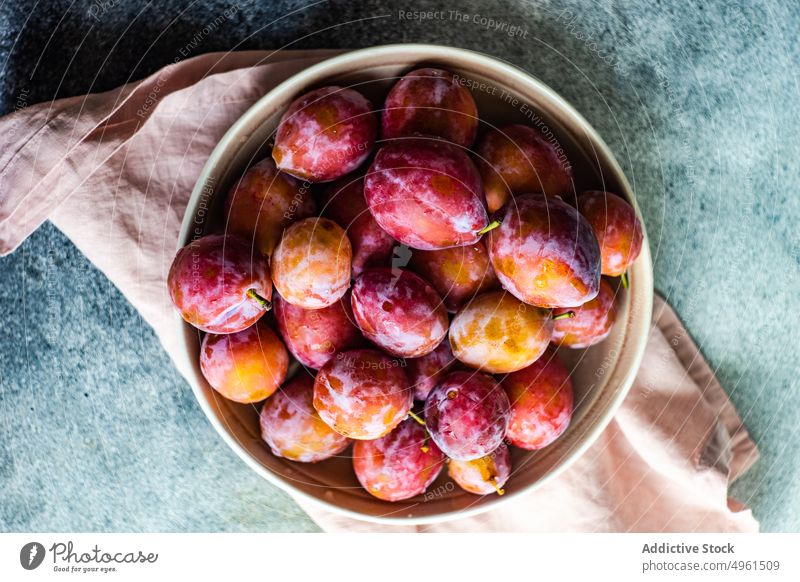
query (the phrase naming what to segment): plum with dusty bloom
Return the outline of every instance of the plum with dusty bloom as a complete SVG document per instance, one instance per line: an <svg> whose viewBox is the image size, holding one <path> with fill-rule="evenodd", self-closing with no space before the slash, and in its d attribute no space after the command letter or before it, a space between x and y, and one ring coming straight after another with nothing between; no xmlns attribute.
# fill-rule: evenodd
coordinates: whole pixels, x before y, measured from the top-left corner
<svg viewBox="0 0 800 582"><path fill-rule="evenodd" d="M515 197L499 213L501 224L487 234L487 248L496 274L504 288L525 303L547 308L576 307L594 298L599 291L601 262L600 247L590 225L578 211L561 200L540 194L528 194Z"/></svg>
<svg viewBox="0 0 800 582"><path fill-rule="evenodd" d="M478 124L478 113L476 104L469 90L450 73L441 69L429 68L421 68L408 73L397 82L390 91L385 101L382 119L382 133L384 139L403 138L423 134L437 136L463 147L468 147L474 142Z"/></svg>
<svg viewBox="0 0 800 582"><path fill-rule="evenodd" d="M376 439L388 433L408 416L413 400L413 393L401 363L376 350L360 349L341 352L325 364L317 374L314 387L314 406L324 421L339 433L350 438L362 440Z"/></svg>
<svg viewBox="0 0 800 582"><path fill-rule="evenodd" d="M573 412L573 386L568 370L553 350L549 350L532 365L503 377L502 384L511 405L511 412L507 438L512 445L529 450L538 450L554 442L568 428Z"/></svg>
<svg viewBox="0 0 800 582"><path fill-rule="evenodd" d="M212 234L197 239L178 251L169 270L167 281L170 298L183 319L195 327L204 331L218 334L233 333L243 330L255 323L271 307L272 285L267 262L249 243L235 235Z"/></svg>
<svg viewBox="0 0 800 582"><path fill-rule="evenodd" d="M371 103L356 90L335 86L328 86L306 93L291 103L279 122L272 154L278 168L301 179L317 182L333 181L357 169L371 154L377 136L378 124Z"/></svg>
<svg viewBox="0 0 800 582"><path fill-rule="evenodd" d="M332 429L321 419L313 406L313 378L302 371L295 378L288 382L266 401L260 413L260 425L262 438L269 446L274 455L295 461L313 463L327 459L342 453L351 441Z"/></svg>
<svg viewBox="0 0 800 582"><path fill-rule="evenodd" d="M345 294L342 298L331 305L320 309L306 309L290 304L276 294L274 304L274 312L280 334L293 356L304 365L318 370L338 352L358 347L364 343L364 339L354 322L349 294Z"/></svg>
<svg viewBox="0 0 800 582"><path fill-rule="evenodd" d="M414 249L431 250L477 243L488 222L485 199L479 174L473 163L463 150L436 138L397 139L379 150L365 178L364 192L370 211L381 228L397 240Z"/></svg>
<svg viewBox="0 0 800 582"><path fill-rule="evenodd" d="M351 300L355 321L365 337L378 346L392 355L410 358L423 356L433 351L446 336L448 327L448 318L441 299L433 288L419 276L409 271L399 269L368 269L354 282Z"/></svg>
<svg viewBox="0 0 800 582"><path fill-rule="evenodd" d="M432 438L446 456L457 460L468 461L480 458L487 455L499 447L505 436L509 421L509 401L506 394L493 377L477 372L452 372L441 381L429 394L425 404L425 422Z"/></svg>
<svg viewBox="0 0 800 582"><path fill-rule="evenodd" d="M378 439L366 441L357 441L353 448L353 467L358 480L369 493L378 498L387 501L401 501L422 494L441 472L446 458L436 445L427 436L425 428L410 418L400 424L388 434Z"/></svg>

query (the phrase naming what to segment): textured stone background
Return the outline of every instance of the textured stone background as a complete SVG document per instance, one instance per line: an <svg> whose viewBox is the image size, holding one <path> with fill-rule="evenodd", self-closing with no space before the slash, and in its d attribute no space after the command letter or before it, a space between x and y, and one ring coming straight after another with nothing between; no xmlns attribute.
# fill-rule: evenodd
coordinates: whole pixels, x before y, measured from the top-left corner
<svg viewBox="0 0 800 582"><path fill-rule="evenodd" d="M800 457L798 453L798 291L800 284L798 90L800 8L771 0L751 2L569 2L359 2L113 1L17 1L0 4L0 110L5 113L36 102L110 88L149 73L171 61L201 35L190 54L229 49L355 47L394 42L433 42L481 50L526 68L571 101L605 137L635 186L653 244L657 287L673 303L709 359L761 448L762 460L733 488L737 496L752 506L766 531L800 531ZM307 531L316 527L286 496L255 476L217 437L152 334L118 292L50 225L44 226L13 255L0 262L0 530L207 531ZM512 38L469 21L449 20L449 10L492 17L523 28L526 38ZM397 10L443 10L445 19L425 22L399 20ZM232 5L236 12L211 35L200 31Z"/></svg>

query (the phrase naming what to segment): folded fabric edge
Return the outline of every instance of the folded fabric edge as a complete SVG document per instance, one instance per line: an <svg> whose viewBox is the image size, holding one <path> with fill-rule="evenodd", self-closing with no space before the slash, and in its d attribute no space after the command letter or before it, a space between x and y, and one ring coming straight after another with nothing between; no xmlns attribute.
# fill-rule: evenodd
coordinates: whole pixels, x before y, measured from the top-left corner
<svg viewBox="0 0 800 582"><path fill-rule="evenodd" d="M58 162L34 176L36 185L32 188L15 189L14 179L9 185L3 184L6 195L0 207L0 256L6 256L16 250L22 242L44 223L59 203L53 204L51 208L33 213L24 211L29 197L37 198L34 194L38 186L84 142L97 137L102 140L106 131L131 125L130 111L142 109L136 103L148 101L157 86L156 101L149 106L142 121L156 109L159 99L171 93L185 89L210 76L235 70L307 58L322 60L346 52L339 49L278 50L268 51L216 52L201 55L167 65L141 80L134 81L106 92L64 98L55 102L34 104L0 119L0 128L9 124L16 129L10 135L17 135L16 127L28 128L22 137L17 139L18 146L8 153L0 171L0 177L5 178L13 165L29 147L42 147L33 138L59 123L65 115L88 116L84 130L72 140ZM163 76L174 77L176 72L180 72L178 82L166 88L167 82L162 81ZM135 130L122 138L117 147L122 146L134 134ZM12 219L21 213L25 215L15 223ZM87 102L96 104L97 110L86 106Z"/></svg>

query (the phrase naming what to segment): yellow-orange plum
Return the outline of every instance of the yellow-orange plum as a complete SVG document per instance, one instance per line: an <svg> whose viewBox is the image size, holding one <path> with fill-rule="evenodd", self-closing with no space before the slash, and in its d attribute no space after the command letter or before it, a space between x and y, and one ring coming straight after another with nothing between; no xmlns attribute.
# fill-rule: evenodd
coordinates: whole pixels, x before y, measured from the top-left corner
<svg viewBox="0 0 800 582"><path fill-rule="evenodd" d="M545 350L552 337L553 323L550 311L526 304L504 291L494 291L479 295L458 313L451 323L449 335L452 351L456 358L470 367L492 373L506 373L521 369L533 363Z"/></svg>
<svg viewBox="0 0 800 582"><path fill-rule="evenodd" d="M493 493L504 494L502 488L509 479L511 472L511 459L509 450L506 444L502 443L493 451L487 455L480 458L468 461L462 461L451 459L448 465L448 474L461 488L470 493L478 495L484 495Z"/></svg>
<svg viewBox="0 0 800 582"><path fill-rule="evenodd" d="M307 309L320 309L333 304L345 294L350 285L351 271L351 245L343 229L331 220L323 218L313 217L296 222L286 229L272 257L271 264L273 283L280 294L288 303Z"/></svg>
<svg viewBox="0 0 800 582"><path fill-rule="evenodd" d="M281 341L265 322L261 321L242 331L225 335L209 334L205 336L201 345L200 365L202 373L212 387L227 399L242 403L249 403L261 401L273 394L284 380L287 372L289 360L287 350Z"/></svg>

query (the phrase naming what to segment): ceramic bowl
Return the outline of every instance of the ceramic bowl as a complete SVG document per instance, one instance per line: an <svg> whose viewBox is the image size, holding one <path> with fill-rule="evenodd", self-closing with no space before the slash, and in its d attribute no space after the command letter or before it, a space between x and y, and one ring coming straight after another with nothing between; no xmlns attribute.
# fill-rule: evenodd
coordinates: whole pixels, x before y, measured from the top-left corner
<svg viewBox="0 0 800 582"><path fill-rule="evenodd" d="M195 372L191 385L203 410L224 440L253 470L297 498L319 504L330 511L365 520L408 525L438 522L481 513L529 493L554 477L587 450L605 428L631 386L643 355L650 325L653 290L651 257L646 235L641 254L629 271L631 287L621 292L618 319L609 338L587 350L563 350L559 351L572 371L575 390L575 411L570 427L555 443L537 452L513 451L513 474L502 495L474 496L451 483L445 469L426 495L393 504L373 498L358 484L348 456L309 465L274 457L259 436L258 406L237 404L220 397L203 378L198 365L199 339L197 331L176 317L185 341L182 356ZM582 116L559 95L525 71L480 53L440 46L405 44L370 48L341 54L299 72L262 97L234 124L213 151L195 187L184 218L179 243L183 247L193 237L199 212L221 215L224 198L232 183L254 162L269 155L269 145L280 117L294 98L313 88L330 84L350 86L367 95L378 108L391 85L407 71L426 65L444 68L467 80L479 108L483 128L511 123L525 123L553 133L572 164L578 190L601 189L618 193L637 206L630 186L606 144Z"/></svg>

